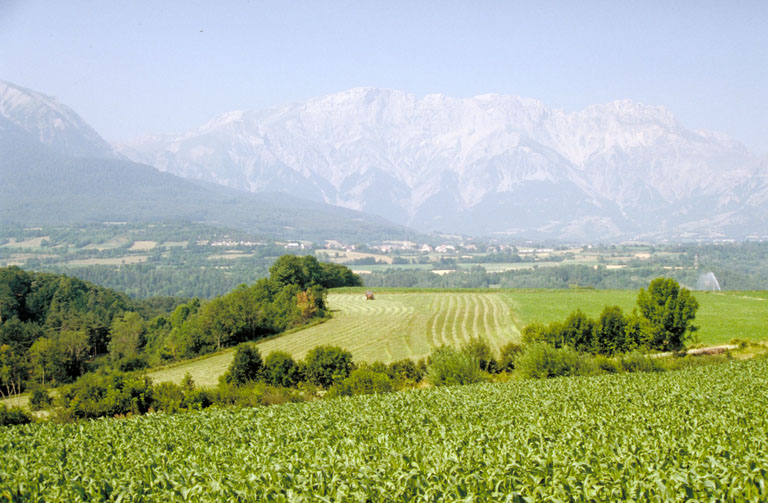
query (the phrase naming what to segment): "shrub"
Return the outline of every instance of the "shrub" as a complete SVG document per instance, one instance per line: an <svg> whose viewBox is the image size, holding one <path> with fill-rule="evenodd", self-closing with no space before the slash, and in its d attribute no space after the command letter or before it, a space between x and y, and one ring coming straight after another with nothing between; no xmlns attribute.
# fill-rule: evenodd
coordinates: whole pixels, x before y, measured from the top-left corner
<svg viewBox="0 0 768 503"><path fill-rule="evenodd" d="M596 355L594 358L594 363L599 372L613 374L619 373L623 370L620 361L616 360L615 358L611 358L604 355Z"/></svg>
<svg viewBox="0 0 768 503"><path fill-rule="evenodd" d="M589 356L577 352L569 347L556 348L546 343L535 343L526 345L515 361L515 371L518 376L525 378L544 378L577 375L592 375L596 373L595 364Z"/></svg>
<svg viewBox="0 0 768 503"><path fill-rule="evenodd" d="M288 353L277 351L269 354L265 361L263 373L265 382L273 386L292 387L296 385L301 379L300 370L298 365Z"/></svg>
<svg viewBox="0 0 768 503"><path fill-rule="evenodd" d="M385 373L376 371L373 368L367 367L353 370L349 376L334 386L331 391L330 396L348 396L360 394L364 394L385 393L393 391L393 386L390 377Z"/></svg>
<svg viewBox="0 0 768 503"><path fill-rule="evenodd" d="M509 342L502 347L500 351L500 357L499 366L501 371L510 371L514 370L514 363L517 356L522 350L522 346L515 342Z"/></svg>
<svg viewBox="0 0 768 503"><path fill-rule="evenodd" d="M662 371L663 368L658 360L650 357L649 356L635 351L635 352L628 353L622 356L620 362L623 369L627 372L647 372Z"/></svg>
<svg viewBox="0 0 768 503"><path fill-rule="evenodd" d="M352 357L351 353L338 347L328 346L321 346L310 350L305 359L303 369L305 379L311 383L326 388L330 387L334 382L338 382L348 377L353 368Z"/></svg>
<svg viewBox="0 0 768 503"><path fill-rule="evenodd" d="M251 382L244 385L236 386L229 384L220 384L215 390L211 392L212 401L218 404L245 407L254 407L263 405L267 405L301 401L301 395L298 391L285 388L270 386L263 382Z"/></svg>
<svg viewBox="0 0 768 503"><path fill-rule="evenodd" d="M747 341L739 338L732 338L728 343L728 344L737 346L737 348L742 349L743 349L753 344L751 341Z"/></svg>
<svg viewBox="0 0 768 503"><path fill-rule="evenodd" d="M538 322L534 322L525 326L522 331L522 340L523 344L530 344L538 342L543 342L547 340L548 327L542 323Z"/></svg>
<svg viewBox="0 0 768 503"><path fill-rule="evenodd" d="M688 368L705 366L726 363L734 358L728 351L724 353L704 355L688 355L683 357L673 356L661 357L653 359L654 363L663 370L679 370Z"/></svg>
<svg viewBox="0 0 768 503"><path fill-rule="evenodd" d="M265 393L267 386L265 382L248 382L240 385L236 385L229 383L220 383L213 392L213 401L218 404L225 405L247 407L253 407L261 405L261 396Z"/></svg>
<svg viewBox="0 0 768 503"><path fill-rule="evenodd" d="M160 410L171 413L192 410L199 410L212 406L213 400L208 391L202 390L198 390L188 386L175 384L167 382L157 384L154 388L153 399L153 406L156 410Z"/></svg>
<svg viewBox="0 0 768 503"><path fill-rule="evenodd" d="M294 389L279 387L268 386L260 398L261 404L264 405L278 405L286 403L290 403L303 401L302 395Z"/></svg>
<svg viewBox="0 0 768 503"><path fill-rule="evenodd" d="M237 385L241 385L262 379L264 364L260 353L255 344L249 343L238 345L235 355L227 373L225 380L229 383Z"/></svg>
<svg viewBox="0 0 768 503"><path fill-rule="evenodd" d="M7 408L4 404L0 404L0 426L5 426L25 424L32 422L32 417L19 407Z"/></svg>
<svg viewBox="0 0 768 503"><path fill-rule="evenodd" d="M573 347L579 351L587 351L594 352L596 336L596 323L580 310L578 309L569 315L560 327L559 333L556 332L550 335L556 342L556 346L564 346L568 345ZM551 339L550 343L555 343Z"/></svg>
<svg viewBox="0 0 768 503"><path fill-rule="evenodd" d="M443 346L436 349L432 352L427 370L428 379L435 386L445 385L468 384L480 382L483 380L483 374L481 370L476 356L469 352L459 351L454 348L446 346Z"/></svg>
<svg viewBox="0 0 768 503"><path fill-rule="evenodd" d="M487 372L497 369L497 363L493 358L491 347L485 339L481 337L472 337L461 346L461 351L474 357L477 361L480 369Z"/></svg>
<svg viewBox="0 0 768 503"><path fill-rule="evenodd" d="M121 359L116 362L116 369L121 372L128 372L140 370L147 368L148 366L147 362L141 357L137 356L129 356Z"/></svg>
<svg viewBox="0 0 768 503"><path fill-rule="evenodd" d="M380 361L374 361L373 363L367 364L362 364L365 365L369 368L375 372L386 374L388 373L388 366L382 362Z"/></svg>
<svg viewBox="0 0 768 503"><path fill-rule="evenodd" d="M637 342L627 337L627 319L620 307L616 306L605 306L595 326L595 337L592 344L591 352L595 353L612 354L629 350Z"/></svg>
<svg viewBox="0 0 768 503"><path fill-rule="evenodd" d="M52 401L50 396L47 390L43 387L36 387L32 392L29 402L31 410L36 411L46 409L52 405Z"/></svg>
<svg viewBox="0 0 768 503"><path fill-rule="evenodd" d="M146 413L151 406L153 399L153 389L151 381L148 377L115 372L110 374L91 373L85 375L72 384L62 389L60 393L61 406L66 409L76 418L91 418L131 413L135 414Z"/></svg>
<svg viewBox="0 0 768 503"><path fill-rule="evenodd" d="M413 361L408 359L404 359L391 363L388 368L387 371L390 377L395 380L405 381L420 382L424 376L426 370Z"/></svg>
<svg viewBox="0 0 768 503"><path fill-rule="evenodd" d="M184 376L182 380L181 385L182 388L191 390L195 388L196 385L189 371L187 371Z"/></svg>

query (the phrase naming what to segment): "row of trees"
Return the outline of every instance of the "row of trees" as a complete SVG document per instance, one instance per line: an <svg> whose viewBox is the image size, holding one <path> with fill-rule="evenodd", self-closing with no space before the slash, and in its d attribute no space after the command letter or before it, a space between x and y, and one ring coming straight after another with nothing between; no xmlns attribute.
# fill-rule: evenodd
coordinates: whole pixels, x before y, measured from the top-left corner
<svg viewBox="0 0 768 503"><path fill-rule="evenodd" d="M190 357L219 350L242 342L258 340L326 316L325 293L328 288L343 286L360 286L360 278L344 266L328 263L321 263L311 256L283 255L271 266L269 278L262 278L250 286L241 285L228 294L203 303L198 299L179 305L170 316L156 318L147 325L146 351L151 360L171 360ZM133 354L121 356L136 356L140 352L135 350Z"/></svg>
<svg viewBox="0 0 768 503"><path fill-rule="evenodd" d="M536 323L526 326L523 331L523 343L545 342L555 347L568 346L582 352L609 355L628 352L640 348L662 351L675 351L683 348L697 328L692 323L699 305L688 289L682 288L674 279L658 278L651 282L647 290L641 289L638 295L636 309L627 315L617 306L606 306L597 320L593 320L579 310L572 313L562 322L553 322L547 325Z"/></svg>
<svg viewBox="0 0 768 503"><path fill-rule="evenodd" d="M425 361L402 360L388 364L354 362L350 353L340 347L320 346L313 349L300 362L283 352L273 352L263 358L255 343L240 344L229 368L215 388L197 389L189 373L180 384L167 383L153 384L149 378L137 372L127 373L117 371L88 373L72 385L61 388L55 401L44 390L36 389L29 401L34 410L56 406L51 417L61 420L144 413L151 410L173 412L202 409L214 405L257 406L361 394L384 393L415 387L425 379L433 386L470 384L492 380L495 373L512 371L518 378L540 378L581 375L588 376L613 373L662 371L680 366L636 352L613 357L589 355L567 346L558 348L544 342L536 342L520 346L510 342L496 355L486 341L475 337L458 348L447 346L435 348ZM30 417L20 411L0 411L0 425L31 421Z"/></svg>
<svg viewBox="0 0 768 503"><path fill-rule="evenodd" d="M320 396L328 397L394 391L419 382L425 375L427 363L404 360L387 365L381 363L367 364L354 364L351 353L338 347L320 346L311 350L303 360L297 362L288 353L272 352L264 360L253 342L239 345L230 368L215 388L198 389L188 374L180 384L164 383L155 384L147 377L138 372L102 371L84 375L74 383L61 388L55 401L43 390L36 390L29 402L34 410L55 408L51 417L60 420L67 420L131 414L143 414L150 410L173 412L202 409L214 405L252 406L314 399ZM0 425L31 421L30 417L17 411L0 411ZM322 387L324 393L315 392Z"/></svg>
<svg viewBox="0 0 768 503"><path fill-rule="evenodd" d="M514 342L504 345L497 356L485 339L478 337L466 341L461 347L443 346L435 348L427 358L416 361L405 359L386 364L380 362L366 363L354 363L350 352L336 346L319 346L309 351L304 359L298 362L285 352L272 352L264 359L255 344L248 343L238 346L231 365L221 380L226 383L241 386L256 382L262 382L273 386L294 387L301 383L306 383L329 390L332 395L345 395L389 391L418 383L425 377L435 386L481 382L487 375L514 370L516 360L523 348Z"/></svg>
<svg viewBox="0 0 768 503"><path fill-rule="evenodd" d="M286 352L272 352L264 359L255 343L247 342L239 345L229 368L215 389L197 390L188 375L180 385L165 383L154 385L139 373L127 374L120 372L88 374L59 392L57 414L63 414L62 419L145 412L152 409L171 412L203 408L215 404L248 406L314 399L318 388L326 390L321 395L328 397L387 392L414 386L425 378L434 386L465 384L487 381L497 372L512 372L520 378L540 378L574 375L597 375L609 373L664 371L685 365L685 359L671 358L665 361L634 350L639 347L660 350L679 349L695 329L692 324L698 305L688 290L681 288L674 280L659 278L638 293L637 308L628 316L617 307L606 307L598 320L591 320L578 310L563 321L547 325L533 324L524 329L523 346L510 342L496 354L483 338L473 338L458 348L445 346L434 349L427 359L418 362L403 360L386 365L380 362L355 364L350 352L338 347L322 346L314 348L299 362ZM315 285L308 268L296 267L303 264L292 259L277 265L272 281L298 281L309 290ZM36 390L31 400L32 406L49 407L52 401L44 391ZM124 315L115 322L128 332L134 329ZM115 336L109 345L114 352L120 344ZM186 303L175 311L172 318L189 307ZM19 419L6 415L8 424ZM680 365L670 360L684 361Z"/></svg>

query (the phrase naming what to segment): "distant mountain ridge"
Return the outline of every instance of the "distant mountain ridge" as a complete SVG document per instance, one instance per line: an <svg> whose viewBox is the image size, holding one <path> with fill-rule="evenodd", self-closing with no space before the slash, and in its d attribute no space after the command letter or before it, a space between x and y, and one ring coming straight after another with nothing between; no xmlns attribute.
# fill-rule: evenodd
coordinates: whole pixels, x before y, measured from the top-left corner
<svg viewBox="0 0 768 503"><path fill-rule="evenodd" d="M201 222L239 229L275 238L316 240L335 239L354 241L385 239L406 239L415 235L412 231L378 217L317 202L302 200L285 194L271 193L251 194L209 183L184 179L148 166L125 160L73 111L51 97L0 81L0 224L57 225L112 221L142 222L180 220Z"/></svg>
<svg viewBox="0 0 768 503"><path fill-rule="evenodd" d="M6 119L35 138L41 143L63 154L81 157L117 158L117 156L112 146L100 137L97 132L84 121L71 109L53 98L33 90L0 80L0 116Z"/></svg>
<svg viewBox="0 0 768 503"><path fill-rule="evenodd" d="M623 100L570 113L545 107L540 101L512 96L489 94L465 99L430 94L422 98L395 90L360 88L269 110L229 112L183 135L149 138L118 149L125 156L180 176L205 180L248 191L281 191L305 198L377 214L420 230L573 239L744 237L751 234L768 235L766 164L737 142L721 134L686 129L666 109Z"/></svg>

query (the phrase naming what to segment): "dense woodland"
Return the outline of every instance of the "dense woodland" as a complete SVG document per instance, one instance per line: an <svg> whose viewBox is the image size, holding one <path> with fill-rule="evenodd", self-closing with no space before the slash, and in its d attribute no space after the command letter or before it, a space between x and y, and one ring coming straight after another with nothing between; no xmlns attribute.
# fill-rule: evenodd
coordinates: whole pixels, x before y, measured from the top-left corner
<svg viewBox="0 0 768 503"><path fill-rule="evenodd" d="M227 294L208 301L160 298L136 301L123 294L78 279L56 274L28 272L16 267L0 268L0 393L7 395L20 392L31 385L51 385L70 382L87 372L102 367L130 370L207 353L245 341L257 340L326 316L324 295L327 288L359 285L361 280L344 266L320 263L312 256L300 257L286 254L271 265L269 278L263 278L248 286L243 284Z"/></svg>

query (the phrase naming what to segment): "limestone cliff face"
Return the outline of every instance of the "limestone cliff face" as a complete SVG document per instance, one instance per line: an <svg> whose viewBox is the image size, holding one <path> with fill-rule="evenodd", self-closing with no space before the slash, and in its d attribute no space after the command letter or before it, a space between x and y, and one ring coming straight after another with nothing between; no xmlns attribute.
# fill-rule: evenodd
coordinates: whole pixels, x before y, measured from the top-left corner
<svg viewBox="0 0 768 503"><path fill-rule="evenodd" d="M504 95L485 95L462 99L432 94L421 98L400 91L360 88L271 110L229 112L181 136L148 139L123 148L122 154L181 176L202 179L250 191L279 191L381 215L418 229L587 239L644 236L708 236L764 233L768 230L755 223L755 215L767 212L758 194L765 191L766 168L739 143L716 133L687 130L665 108L624 101L594 106L572 113L547 108L539 101Z"/></svg>

